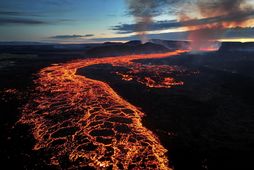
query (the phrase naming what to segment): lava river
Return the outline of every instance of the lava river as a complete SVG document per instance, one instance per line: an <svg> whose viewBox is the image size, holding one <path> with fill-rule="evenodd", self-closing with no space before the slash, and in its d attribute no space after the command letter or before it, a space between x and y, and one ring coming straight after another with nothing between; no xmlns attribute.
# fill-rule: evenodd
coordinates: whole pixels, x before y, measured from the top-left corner
<svg viewBox="0 0 254 170"><path fill-rule="evenodd" d="M160 54L151 54L111 57L83 59L62 64L49 66L41 70L38 74L39 77L35 81L36 88L31 97L31 100L24 106L22 116L19 123L32 125L32 130L36 143L33 150L42 150L47 154L46 163L60 168L75 169L81 167L91 167L97 169L170 169L166 154L167 150L161 145L158 138L149 130L143 127L141 118L144 114L137 108L120 97L108 84L82 76L76 75L77 69L97 64L111 64L114 66L130 65L136 59L162 58L180 54L186 51L177 50L177 51ZM169 82L165 83L168 87Z"/></svg>

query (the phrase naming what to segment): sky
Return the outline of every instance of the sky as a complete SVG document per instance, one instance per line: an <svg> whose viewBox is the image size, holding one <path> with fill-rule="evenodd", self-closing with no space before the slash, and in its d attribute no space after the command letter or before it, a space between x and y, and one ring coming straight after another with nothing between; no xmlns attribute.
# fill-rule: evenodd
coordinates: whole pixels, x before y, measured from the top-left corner
<svg viewBox="0 0 254 170"><path fill-rule="evenodd" d="M0 41L30 41L45 42L68 43L85 43L111 41L126 41L141 38L136 34L137 30L137 14L133 14L133 6L125 0L35 0L0 0ZM177 10L179 4L170 7L172 0L150 0L156 2L151 7L151 3L144 7L150 7L154 9L147 15L151 15L152 20L145 29L148 38L154 38L180 40L186 40L190 31L186 29L190 25L196 25L202 22L208 23L220 20L222 18L211 18L207 17L202 20L194 21L190 18L191 22L179 21L179 14ZM227 29L221 38L230 39L244 40L248 39L252 41L254 38L254 26L253 22L249 22L247 26L241 28L236 25L232 28L225 28ZM254 17L254 10L246 14L241 14L249 19ZM138 1L130 0L134 6L134 10L138 10L144 6L135 6ZM185 0L190 4L197 0ZM169 4L166 8L164 4L157 5L161 2ZM248 0L250 4L254 4L254 0ZM149 9L141 9L149 12ZM139 20L138 22L144 22Z"/></svg>

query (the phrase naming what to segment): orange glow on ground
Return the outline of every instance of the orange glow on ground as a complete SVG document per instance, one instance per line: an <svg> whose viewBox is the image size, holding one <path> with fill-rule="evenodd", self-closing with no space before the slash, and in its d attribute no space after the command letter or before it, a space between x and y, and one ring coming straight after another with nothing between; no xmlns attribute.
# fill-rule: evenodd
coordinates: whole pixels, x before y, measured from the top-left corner
<svg viewBox="0 0 254 170"><path fill-rule="evenodd" d="M212 48L206 47L208 48L200 48L200 51L209 52L218 51L218 48Z"/></svg>
<svg viewBox="0 0 254 170"><path fill-rule="evenodd" d="M117 75L121 76L122 80L129 81L135 81L141 84L145 85L150 88L170 88L174 86L180 86L184 84L184 82L173 79L175 78L169 77L165 77L173 73L181 74L184 73L186 74L186 70L182 68L176 66L162 65L145 65L137 63L130 62L128 63L129 64L125 63L120 66L124 66L130 70L126 72L116 72Z"/></svg>
<svg viewBox="0 0 254 170"><path fill-rule="evenodd" d="M178 55L187 51L178 50L173 52L158 54L137 55L99 58L93 58L74 61L58 65L52 65L41 70L38 74L39 79L35 80L36 89L29 102L23 109L22 118L18 121L20 123L33 125L32 132L36 140L36 144L33 150L44 150L49 156L48 164L61 167L61 160L69 162L69 167L74 168L85 167L89 166L98 169L108 168L113 169L170 169L166 155L167 150L161 145L158 138L149 130L144 127L141 122L144 115L140 110L120 97L108 84L82 76L76 75L77 69L97 64L104 64L109 63L115 66L132 64L131 60L139 59L160 58ZM171 86L175 81L171 78L165 78L163 81L164 85ZM148 85L152 87L154 83L147 79ZM126 77L125 80L132 80Z"/></svg>

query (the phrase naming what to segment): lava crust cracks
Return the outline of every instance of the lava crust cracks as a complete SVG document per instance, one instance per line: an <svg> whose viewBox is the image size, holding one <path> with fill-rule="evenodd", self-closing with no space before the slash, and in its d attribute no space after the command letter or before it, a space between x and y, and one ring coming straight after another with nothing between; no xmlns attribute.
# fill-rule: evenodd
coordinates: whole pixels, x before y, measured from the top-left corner
<svg viewBox="0 0 254 170"><path fill-rule="evenodd" d="M83 76L76 75L77 69L96 64L103 64L108 63L116 66L130 63L133 59L161 58L179 54L186 51L178 51L161 54L155 54L124 56L101 58L97 58L78 60L63 64L50 66L41 70L38 74L39 78L35 81L36 89L30 100L23 109L23 113L19 123L28 124L33 125L32 132L37 142L33 150L42 150L49 155L48 164L61 168L74 169L81 167L92 167L98 169L103 169L107 168L114 169L170 169L166 155L167 150L161 145L157 137L150 131L142 126L141 119L144 114L134 106L123 99L106 83L88 78ZM67 158L68 164L63 162Z"/></svg>

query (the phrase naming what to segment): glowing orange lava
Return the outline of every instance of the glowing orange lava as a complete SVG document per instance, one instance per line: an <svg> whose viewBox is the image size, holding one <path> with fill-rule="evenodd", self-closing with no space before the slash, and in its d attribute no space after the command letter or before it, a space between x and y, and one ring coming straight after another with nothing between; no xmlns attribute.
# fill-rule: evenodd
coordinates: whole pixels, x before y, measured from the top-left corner
<svg viewBox="0 0 254 170"><path fill-rule="evenodd" d="M218 51L218 48L214 48L210 47L211 48L208 47L206 48L200 48L199 51L209 52Z"/></svg>
<svg viewBox="0 0 254 170"><path fill-rule="evenodd" d="M129 69L127 72L119 71L115 73L123 78L121 79L127 81L131 81L133 80L138 82L151 88L170 88L173 86L180 86L184 84L184 82L175 80L174 78L168 77L167 76L171 74L175 74L184 73L186 72L186 70L177 66L161 65L144 65L139 63L130 62L128 63L124 63L120 65L123 67L125 67Z"/></svg>
<svg viewBox="0 0 254 170"><path fill-rule="evenodd" d="M111 169L170 169L166 155L167 150L161 145L158 138L150 131L142 126L141 119L144 114L137 108L120 97L108 84L82 76L76 75L77 69L96 64L102 64L109 63L113 65L131 64L131 60L139 59L162 58L180 54L187 51L176 50L178 51L161 54L136 55L101 58L93 58L74 61L65 64L55 65L42 69L38 74L39 78L35 81L36 89L29 103L24 107L22 117L19 122L21 123L33 125L33 134L37 142L33 150L42 150L46 152L49 158L48 163L64 169L63 164L68 164L68 168L91 167L98 169L110 168ZM171 86L174 81L171 77L163 80L165 85Z"/></svg>

